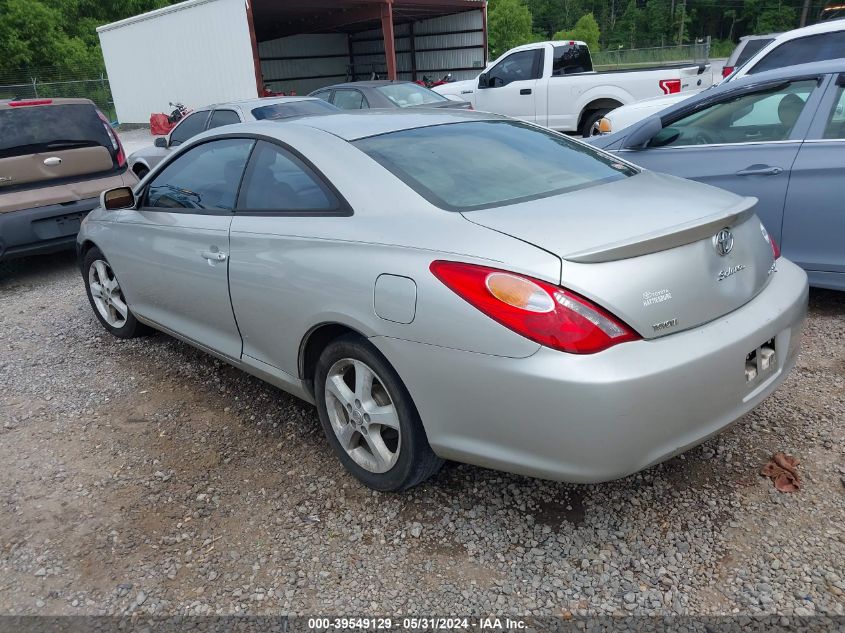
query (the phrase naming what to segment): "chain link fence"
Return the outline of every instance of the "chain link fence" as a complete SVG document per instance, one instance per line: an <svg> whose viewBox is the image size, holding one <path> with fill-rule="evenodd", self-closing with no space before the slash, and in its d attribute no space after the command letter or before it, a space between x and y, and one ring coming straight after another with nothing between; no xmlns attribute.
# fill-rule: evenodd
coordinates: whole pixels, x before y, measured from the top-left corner
<svg viewBox="0 0 845 633"><path fill-rule="evenodd" d="M710 52L710 39L708 36L705 40L688 45L648 48L609 50L592 53L593 64L596 71L610 70L633 69L640 67L657 66L682 63L699 64L708 60Z"/></svg>
<svg viewBox="0 0 845 633"><path fill-rule="evenodd" d="M55 68L23 69L12 71L0 72L0 99L73 98L87 98L94 102L112 121L117 119L108 78L101 68L92 67L70 71Z"/></svg>

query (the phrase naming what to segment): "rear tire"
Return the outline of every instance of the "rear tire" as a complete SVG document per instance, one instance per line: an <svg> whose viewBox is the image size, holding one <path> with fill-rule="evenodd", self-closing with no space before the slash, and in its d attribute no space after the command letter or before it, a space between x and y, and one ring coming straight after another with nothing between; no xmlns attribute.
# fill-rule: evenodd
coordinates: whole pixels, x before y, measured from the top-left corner
<svg viewBox="0 0 845 633"><path fill-rule="evenodd" d="M84 254L81 267L87 295L95 315L105 329L118 338L128 339L149 334L151 329L137 320L129 308L119 283L107 260L99 248L93 247Z"/></svg>
<svg viewBox="0 0 845 633"><path fill-rule="evenodd" d="M584 138L589 138L595 135L594 127L605 115L611 111L610 109L601 109L594 112L585 118L580 132Z"/></svg>
<svg viewBox="0 0 845 633"><path fill-rule="evenodd" d="M320 420L327 438L343 466L366 486L379 491L402 491L417 485L434 475L444 463L431 449L418 413L407 390L396 372L379 352L359 335L345 335L330 343L319 357L315 373L315 394Z"/></svg>

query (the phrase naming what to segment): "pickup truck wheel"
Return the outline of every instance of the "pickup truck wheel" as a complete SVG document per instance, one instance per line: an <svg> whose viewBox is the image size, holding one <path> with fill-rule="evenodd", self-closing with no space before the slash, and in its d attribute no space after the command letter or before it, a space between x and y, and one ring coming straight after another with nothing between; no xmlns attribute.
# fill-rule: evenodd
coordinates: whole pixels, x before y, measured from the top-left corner
<svg viewBox="0 0 845 633"><path fill-rule="evenodd" d="M150 332L149 328L137 321L128 306L119 283L112 269L102 252L94 246L85 254L82 265L82 272L88 298L95 315L105 329L118 338L128 339L144 335Z"/></svg>
<svg viewBox="0 0 845 633"><path fill-rule="evenodd" d="M602 109L593 112L593 113L585 118L580 132L584 138L589 138L596 135L595 125L608 113L612 110L608 109Z"/></svg>
<svg viewBox="0 0 845 633"><path fill-rule="evenodd" d="M315 373L315 397L322 426L329 442L343 466L366 486L381 491L402 491L423 482L439 470L443 462L431 449L417 411L408 392L397 373L377 350L359 335L345 335L329 344L319 358Z"/></svg>

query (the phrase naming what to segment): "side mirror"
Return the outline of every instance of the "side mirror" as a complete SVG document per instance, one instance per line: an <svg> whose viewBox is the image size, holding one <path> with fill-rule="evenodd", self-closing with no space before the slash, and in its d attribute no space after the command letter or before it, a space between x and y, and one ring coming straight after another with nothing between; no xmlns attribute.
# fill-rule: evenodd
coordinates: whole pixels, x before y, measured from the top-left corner
<svg viewBox="0 0 845 633"><path fill-rule="evenodd" d="M483 89L488 87L488 77L487 73L482 73L478 78L478 87L479 89Z"/></svg>
<svg viewBox="0 0 845 633"><path fill-rule="evenodd" d="M623 149L634 150L640 150L645 148L646 146L663 128L661 119L657 116L652 116L644 121L642 125L632 131L625 139L622 146Z"/></svg>
<svg viewBox="0 0 845 633"><path fill-rule="evenodd" d="M129 187L119 187L102 192L100 198L100 205L103 209L111 211L132 208L135 206L135 196L133 190Z"/></svg>
<svg viewBox="0 0 845 633"><path fill-rule="evenodd" d="M166 137L156 137L154 142L154 146L160 148L167 148L168 146L168 142Z"/></svg>

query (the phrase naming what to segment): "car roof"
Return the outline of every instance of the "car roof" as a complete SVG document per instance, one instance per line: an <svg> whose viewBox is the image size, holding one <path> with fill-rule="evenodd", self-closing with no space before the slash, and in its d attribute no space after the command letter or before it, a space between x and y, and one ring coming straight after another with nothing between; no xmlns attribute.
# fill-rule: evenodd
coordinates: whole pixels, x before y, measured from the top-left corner
<svg viewBox="0 0 845 633"><path fill-rule="evenodd" d="M782 35L782 32L776 32L776 33L749 35L743 36L739 38L740 42L745 42L764 39L773 39Z"/></svg>
<svg viewBox="0 0 845 633"><path fill-rule="evenodd" d="M467 110L422 109L411 111L400 109L376 109L354 111L303 118L289 124L309 127L327 132L348 141L352 141L372 136L416 128L427 127L474 121L511 120L507 117L493 114Z"/></svg>
<svg viewBox="0 0 845 633"><path fill-rule="evenodd" d="M223 102L198 108L195 111L215 109L236 106L248 109L257 107L282 103L288 103L304 101L313 101L318 99L316 97L304 96L272 96L270 97L253 98L227 102Z"/></svg>
<svg viewBox="0 0 845 633"><path fill-rule="evenodd" d="M387 85L398 84L407 84L412 82L404 80L370 80L366 81L346 82L343 83L335 84L318 89L318 91L330 89L347 88L376 88Z"/></svg>
<svg viewBox="0 0 845 633"><path fill-rule="evenodd" d="M10 105L11 103L26 102L35 102L32 107L37 107L41 105L91 105L96 107L93 101L83 98L54 98L46 97L44 98L18 98L6 100L0 100L0 108L5 109L19 107Z"/></svg>

